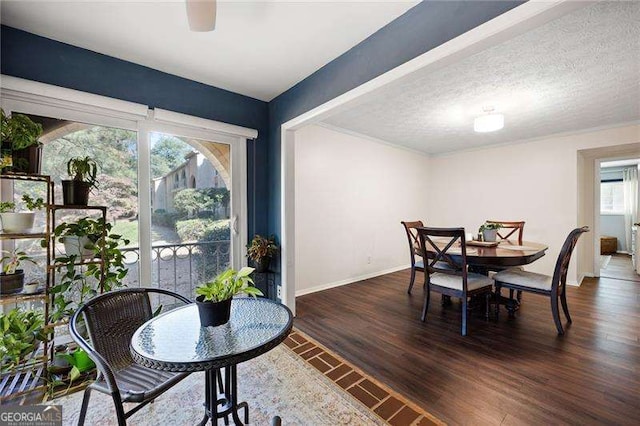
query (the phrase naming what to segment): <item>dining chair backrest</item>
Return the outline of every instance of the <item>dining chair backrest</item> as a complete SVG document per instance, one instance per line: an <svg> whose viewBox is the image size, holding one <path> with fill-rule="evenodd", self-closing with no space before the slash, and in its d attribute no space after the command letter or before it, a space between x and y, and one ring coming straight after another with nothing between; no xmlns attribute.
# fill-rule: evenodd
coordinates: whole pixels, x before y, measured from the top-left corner
<svg viewBox="0 0 640 426"><path fill-rule="evenodd" d="M573 251L580 236L584 233L589 231L589 227L586 226L572 230L567 237L562 247L555 266L552 282L552 292L561 290L566 284L566 278L569 265Z"/></svg>
<svg viewBox="0 0 640 426"><path fill-rule="evenodd" d="M518 244L522 245L523 239L523 231L525 223L524 221L503 221L487 220L486 223L491 224L501 224L502 228L497 231L497 236L502 240L508 240L513 234L517 232Z"/></svg>
<svg viewBox="0 0 640 426"><path fill-rule="evenodd" d="M421 246L423 249L423 259L429 259L428 263L425 260L425 272L428 277L433 274L438 273L460 276L463 281L463 291L466 292L467 288L467 268L466 251L465 232L464 228L443 228L421 227L417 229ZM461 260L456 262L454 256L459 256Z"/></svg>
<svg viewBox="0 0 640 426"><path fill-rule="evenodd" d="M425 226L422 221L401 221L401 223L404 227L408 241L411 255L412 259L414 254L422 256L422 252L418 235L417 228Z"/></svg>

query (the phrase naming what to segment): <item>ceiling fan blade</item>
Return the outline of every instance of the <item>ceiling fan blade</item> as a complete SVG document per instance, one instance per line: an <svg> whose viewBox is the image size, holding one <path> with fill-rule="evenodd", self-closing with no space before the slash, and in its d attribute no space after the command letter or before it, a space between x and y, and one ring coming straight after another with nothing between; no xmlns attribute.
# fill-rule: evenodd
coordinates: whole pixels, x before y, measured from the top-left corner
<svg viewBox="0 0 640 426"><path fill-rule="evenodd" d="M215 30L216 16L216 0L186 0L186 6L187 14L190 30L196 32L203 32Z"/></svg>

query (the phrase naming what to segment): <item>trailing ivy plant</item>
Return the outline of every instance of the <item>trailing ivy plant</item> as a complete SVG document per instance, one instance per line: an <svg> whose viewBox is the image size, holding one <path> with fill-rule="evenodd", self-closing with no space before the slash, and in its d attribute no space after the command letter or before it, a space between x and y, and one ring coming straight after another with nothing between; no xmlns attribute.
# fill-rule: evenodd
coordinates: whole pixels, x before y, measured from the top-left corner
<svg viewBox="0 0 640 426"><path fill-rule="evenodd" d="M0 314L0 358L0 362L2 366L2 372L10 371L29 358L30 354L34 352L44 338L44 319L42 313L33 311L17 308L5 313Z"/></svg>
<svg viewBox="0 0 640 426"><path fill-rule="evenodd" d="M51 319L56 321L72 315L76 309L95 296L100 292L100 288L106 292L124 286L123 281L129 271L124 263L124 255L118 246L129 244L128 240L117 234L111 233L112 225L101 219L83 218L74 223L61 223L54 231L55 237L61 240L65 236L88 236L92 243L95 258L102 258L104 262L104 276L102 273L100 264L82 262L78 255L66 255L56 257L55 261L60 277L60 281L50 289L53 299L53 309Z"/></svg>
<svg viewBox="0 0 640 426"><path fill-rule="evenodd" d="M3 111L0 113L2 122L1 141L10 141L13 150L18 150L27 148L34 145L42 145L38 140L44 129L41 124L33 122L27 115L13 113L9 118Z"/></svg>

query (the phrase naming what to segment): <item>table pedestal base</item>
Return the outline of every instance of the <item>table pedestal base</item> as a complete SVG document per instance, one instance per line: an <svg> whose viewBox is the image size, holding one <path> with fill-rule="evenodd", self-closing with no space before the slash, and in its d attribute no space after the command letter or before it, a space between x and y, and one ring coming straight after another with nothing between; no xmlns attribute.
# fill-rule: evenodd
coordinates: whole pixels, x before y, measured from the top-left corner
<svg viewBox="0 0 640 426"><path fill-rule="evenodd" d="M249 422L248 403L246 402L237 403L237 374L236 365L224 367L224 385L221 378L220 369L210 369L205 372L205 415L199 425L204 426L210 420L212 425L217 425L217 419L224 418L225 425L229 425L229 416L231 416L235 425L243 425ZM244 423L240 420L239 411L244 410ZM221 390L218 394L218 386Z"/></svg>

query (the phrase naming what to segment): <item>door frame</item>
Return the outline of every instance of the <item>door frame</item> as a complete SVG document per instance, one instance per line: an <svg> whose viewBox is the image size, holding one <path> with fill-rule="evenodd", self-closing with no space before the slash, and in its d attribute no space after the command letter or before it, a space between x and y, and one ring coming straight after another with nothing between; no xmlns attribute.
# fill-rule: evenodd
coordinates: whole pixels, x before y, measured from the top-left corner
<svg viewBox="0 0 640 426"><path fill-rule="evenodd" d="M13 111L129 130L137 132L138 152L138 176L150 176L150 150L148 133L159 132L231 145L231 198L230 202L231 216L231 251L232 267L237 269L246 264L246 252L248 221L247 158L247 140L257 138L257 130L160 109L151 109L146 105L121 100L9 76L0 75L0 105L7 114ZM140 280L141 285L151 285L151 275L152 254L151 245L151 212L150 179L138 179L139 220Z"/></svg>

